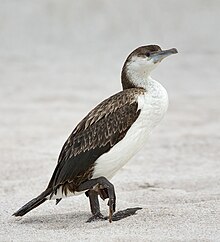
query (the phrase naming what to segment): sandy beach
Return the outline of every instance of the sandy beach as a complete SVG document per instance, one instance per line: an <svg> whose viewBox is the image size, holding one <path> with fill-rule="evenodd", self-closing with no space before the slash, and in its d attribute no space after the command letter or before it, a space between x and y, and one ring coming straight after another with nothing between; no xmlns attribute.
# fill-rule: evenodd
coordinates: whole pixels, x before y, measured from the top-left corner
<svg viewBox="0 0 220 242"><path fill-rule="evenodd" d="M1 1L0 14L0 135L0 168L0 241L220 241L220 82L219 73L220 55L219 12L220 4L218 0L208 2L201 0L179 2L173 1L108 1L52 1L48 0L30 1ZM135 215L116 222L101 221L85 224L90 215L88 198L84 195L64 199L55 207L55 201L48 201L22 218L11 217L12 213L44 190L54 170L58 156L63 144L75 126L93 107L104 99L121 90L120 73L123 62L129 53L136 47L154 42L165 48L176 47L180 53L165 60L151 75L164 85L168 92L170 105L162 124L156 128L142 150L119 171L112 180L117 193L117 211L134 207L143 207ZM101 201L101 210L105 216L108 212L107 201Z"/></svg>

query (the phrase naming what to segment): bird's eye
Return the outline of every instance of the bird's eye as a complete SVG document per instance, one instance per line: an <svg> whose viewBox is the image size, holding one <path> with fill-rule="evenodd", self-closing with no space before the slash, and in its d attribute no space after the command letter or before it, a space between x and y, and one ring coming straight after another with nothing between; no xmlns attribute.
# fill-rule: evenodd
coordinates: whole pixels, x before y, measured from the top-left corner
<svg viewBox="0 0 220 242"><path fill-rule="evenodd" d="M150 57L150 52L148 52L144 55L146 55L146 57Z"/></svg>

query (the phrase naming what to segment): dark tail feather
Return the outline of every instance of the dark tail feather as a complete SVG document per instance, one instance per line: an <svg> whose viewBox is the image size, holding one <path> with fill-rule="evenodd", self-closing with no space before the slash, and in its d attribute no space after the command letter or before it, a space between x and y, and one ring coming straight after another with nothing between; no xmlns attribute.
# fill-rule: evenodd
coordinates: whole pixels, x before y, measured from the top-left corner
<svg viewBox="0 0 220 242"><path fill-rule="evenodd" d="M29 212L30 211L46 201L48 199L46 198L51 192L51 190L46 190L37 197L33 199L23 206L17 211L12 215L14 216L22 216Z"/></svg>

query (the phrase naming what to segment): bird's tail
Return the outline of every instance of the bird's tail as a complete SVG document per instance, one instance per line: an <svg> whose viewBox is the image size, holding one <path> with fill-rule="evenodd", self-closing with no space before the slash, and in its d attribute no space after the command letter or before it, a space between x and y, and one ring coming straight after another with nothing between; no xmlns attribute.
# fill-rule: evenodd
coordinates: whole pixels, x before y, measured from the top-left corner
<svg viewBox="0 0 220 242"><path fill-rule="evenodd" d="M51 189L47 189L37 197L33 199L20 208L20 209L13 214L13 216L22 216L29 212L30 211L46 201L47 200L47 196L50 195L51 191Z"/></svg>

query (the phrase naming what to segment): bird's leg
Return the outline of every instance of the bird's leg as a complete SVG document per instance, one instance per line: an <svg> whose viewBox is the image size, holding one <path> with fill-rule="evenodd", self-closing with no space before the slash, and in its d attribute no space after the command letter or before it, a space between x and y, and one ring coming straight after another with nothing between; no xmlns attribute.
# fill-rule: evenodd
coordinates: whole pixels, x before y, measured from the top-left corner
<svg viewBox="0 0 220 242"><path fill-rule="evenodd" d="M109 222L113 221L117 221L125 218L132 215L136 215L137 210L143 209L139 207L133 208L128 208L124 210L118 211L117 213L113 214L115 211L116 198L114 190L114 186L104 177L100 177L98 178L89 180L83 183L78 187L77 191L83 191L88 190L85 194L89 197L90 203L91 211L93 215L87 222L90 222L99 219L109 220ZM98 199L98 194L104 200L109 197L108 206L109 204L109 217L103 217L103 216L100 212L99 202Z"/></svg>
<svg viewBox="0 0 220 242"><path fill-rule="evenodd" d="M100 177L98 178L89 180L81 184L77 189L78 192L92 189L97 185L101 185L103 188L107 190L108 195L109 199L108 203L109 209L109 222L112 222L112 216L115 211L116 203L116 197L113 184L108 181L105 177Z"/></svg>
<svg viewBox="0 0 220 242"><path fill-rule="evenodd" d="M98 193L96 191L92 190L88 190L85 195L89 197L91 212L93 216L87 220L87 222L91 222L95 220L105 219L103 215L101 214L100 209L98 198Z"/></svg>

